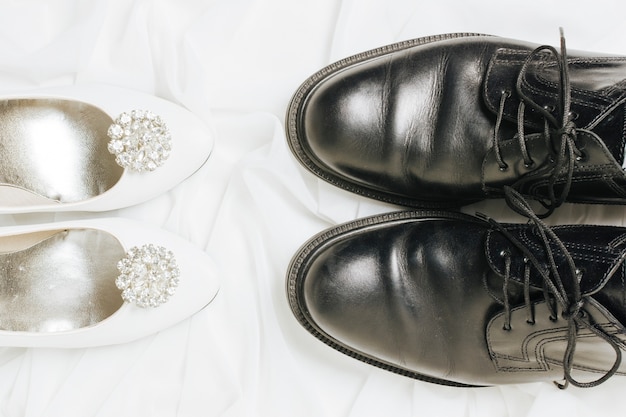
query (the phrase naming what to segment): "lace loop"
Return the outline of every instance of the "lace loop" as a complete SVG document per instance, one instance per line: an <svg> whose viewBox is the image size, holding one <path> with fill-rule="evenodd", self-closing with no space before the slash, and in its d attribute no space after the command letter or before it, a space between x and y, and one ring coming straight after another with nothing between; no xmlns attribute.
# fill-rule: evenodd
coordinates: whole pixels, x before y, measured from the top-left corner
<svg viewBox="0 0 626 417"><path fill-rule="evenodd" d="M555 302L560 308L562 317L567 323L567 344L563 359L564 383L555 383L564 390L569 384L579 387L592 387L603 383L617 372L622 361L622 354L619 342L601 328L590 323L585 308L587 301L581 292L580 281L583 271L576 267L574 260L564 244L550 227L546 225L530 207L522 195L511 187L504 186L505 197L514 210L528 218L535 227L548 263L545 267L539 262L530 249L496 221L483 215L479 216L488 222L520 251L524 260L524 300L527 311L527 322L532 325L535 321L530 296L530 267L534 268L542 279L544 290L544 298L550 312L550 320L557 321ZM588 382L577 381L572 375L577 340L580 328L586 329L609 344L616 353L613 365L598 379ZM508 292L510 281L512 254L506 249L500 253L505 262L503 289L503 300L505 319L504 330L511 330L511 307ZM565 270L559 270L555 258L558 253L559 259L566 259Z"/></svg>
<svg viewBox="0 0 626 417"><path fill-rule="evenodd" d="M524 257L524 295L525 305L527 313L527 317L526 322L529 324L535 324L534 310L533 310L531 301L530 296L530 267L528 258Z"/></svg>
<svg viewBox="0 0 626 417"><path fill-rule="evenodd" d="M571 188L575 162L583 160L584 155L578 148L576 144L576 125L574 121L577 116L570 110L571 102L571 88L569 77L565 39L561 28L560 37L560 54L554 47L547 45L541 46L530 52L521 67L516 80L516 93L520 100L517 113L517 132L516 137L524 164L527 169L533 167L535 163L529 152L526 142L526 135L524 129L527 107L531 108L544 119L544 129L543 133L548 150L553 153L552 157L553 163L548 181L548 190L547 201L539 200L547 210L538 217L545 218L552 214L554 210L565 202ZM556 58L559 76L558 106L553 108L540 105L525 93L523 88L525 77L535 59L545 51ZM501 96L494 130L493 145L496 161L500 169L504 171L508 168L507 162L503 159L499 136L506 101L512 94L507 91L503 91ZM562 188L557 195L556 189L557 185L563 183ZM552 114L551 110L557 111L558 119ZM520 180L512 186L518 189Z"/></svg>
<svg viewBox="0 0 626 417"><path fill-rule="evenodd" d="M496 161L501 171L507 170L508 166L504 161L502 157L500 148L501 147L497 146L498 142L498 133L501 125L506 99L510 96L511 92L504 90L501 95L499 109L494 129L494 137L493 135L495 155Z"/></svg>
<svg viewBox="0 0 626 417"><path fill-rule="evenodd" d="M567 310L562 312L562 317L567 320L573 319L583 314L583 313L582 309L584 305L584 302L585 301L581 300L576 303L569 306Z"/></svg>
<svg viewBox="0 0 626 417"><path fill-rule="evenodd" d="M506 251L502 251L500 255L504 258L505 262L505 276L503 282L503 301L505 313L504 323L503 328L505 330L511 330L511 310L508 293L508 287L510 279L511 257L510 252Z"/></svg>

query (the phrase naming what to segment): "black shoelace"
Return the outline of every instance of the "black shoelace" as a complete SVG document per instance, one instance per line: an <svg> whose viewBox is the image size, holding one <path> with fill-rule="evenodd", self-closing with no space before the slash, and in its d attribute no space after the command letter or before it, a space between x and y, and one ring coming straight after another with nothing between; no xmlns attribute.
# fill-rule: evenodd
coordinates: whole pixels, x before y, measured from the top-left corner
<svg viewBox="0 0 626 417"><path fill-rule="evenodd" d="M543 135L546 142L546 148L553 151L553 164L548 182L548 192L547 201L539 200L547 211L538 215L541 219L547 217L566 200L570 190L576 159L581 160L585 156L578 148L576 144L576 128L570 108L571 102L571 89L568 70L565 40L562 29L559 37L561 41L560 53L552 46L546 45L538 47L528 55L519 72L516 83L516 92L520 99L517 115L517 138L524 163L527 168L533 167L535 163L527 148L524 126L526 107L530 107L544 119L544 130ZM555 109L560 117L557 120L547 108L540 105L522 91L522 85L526 74L534 59L546 50L555 57L558 66L559 78L558 109ZM498 135L502 121L505 103L511 95L511 91L503 91L500 102L499 109L494 129L494 148L496 160L501 170L508 170L508 165L502 156ZM560 181L564 184L558 195L554 188ZM515 189L517 184L512 184Z"/></svg>
<svg viewBox="0 0 626 417"><path fill-rule="evenodd" d="M542 246L548 261L548 266L542 266L530 249L517 239L505 228L494 220L483 215L479 216L485 219L514 245L524 256L524 296L528 323L533 325L535 320L530 298L530 272L533 267L542 277L545 301L550 310L552 321L557 319L557 303L562 311L561 316L567 323L567 344L563 360L564 382L555 382L562 390L570 384L581 388L594 387L606 381L617 372L622 360L622 354L619 341L599 327L595 326L585 319L589 316L585 310L586 297L582 295L580 287L582 271L577 268L573 259L564 244L550 227L546 225L517 191L507 185L504 189L506 200L516 212L528 218L535 227L542 242ZM578 334L580 328L587 329L605 341L614 349L616 356L612 367L601 377L590 382L581 382L571 377ZM505 250L500 255L504 258L505 268L503 287L503 298L501 302L504 306L505 321L504 330L510 330L511 306L509 302L508 289L511 280L510 271L512 253ZM565 271L559 271L555 258L555 252L566 260L567 267ZM564 284L565 279L571 290L567 291Z"/></svg>

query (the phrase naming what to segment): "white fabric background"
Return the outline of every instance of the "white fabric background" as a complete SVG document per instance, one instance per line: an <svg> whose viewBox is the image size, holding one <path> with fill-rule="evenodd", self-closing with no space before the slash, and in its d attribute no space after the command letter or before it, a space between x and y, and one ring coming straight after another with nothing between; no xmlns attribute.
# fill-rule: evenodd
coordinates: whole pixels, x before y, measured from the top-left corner
<svg viewBox="0 0 626 417"><path fill-rule="evenodd" d="M291 315L284 292L285 271L292 255L305 240L324 228L359 217L397 208L355 196L317 180L294 161L284 139L284 113L291 95L304 79L327 64L351 54L409 38L449 32L472 31L558 45L558 26L564 26L569 48L626 54L626 8L621 0L569 1L543 0L509 1L417 0L116 0L0 0L0 92L98 81L155 94L188 107L215 129L215 153L201 170L167 194L138 206L104 214L48 214L4 216L1 224L42 222L84 216L122 216L145 221L178 234L207 250L222 265L221 290L214 302L197 315L163 332L129 344L91 349L40 349L0 348L0 416L263 416L365 417L370 416L541 416L551 414L574 416L605 415L621 410L621 395L626 379L616 377L596 389L559 391L549 383L472 389L442 387L409 379L374 368L335 352L303 330ZM623 224L625 207L564 206L549 222ZM492 201L464 209L468 212L483 211L501 220L516 220L500 201Z"/></svg>

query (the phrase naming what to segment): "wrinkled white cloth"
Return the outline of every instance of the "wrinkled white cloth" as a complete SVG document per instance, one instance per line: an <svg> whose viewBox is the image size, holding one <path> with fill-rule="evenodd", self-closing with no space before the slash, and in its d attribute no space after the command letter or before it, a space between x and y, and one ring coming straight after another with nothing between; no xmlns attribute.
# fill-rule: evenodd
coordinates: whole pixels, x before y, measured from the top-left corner
<svg viewBox="0 0 626 417"><path fill-rule="evenodd" d="M221 292L207 308L170 329L129 344L87 349L0 348L0 417L167 416L358 417L377 416L472 416L615 415L626 380L617 376L598 388L561 390L544 383L473 389L450 388L416 381L375 368L334 351L306 332L291 315L285 294L285 273L292 255L310 237L328 227L349 220L399 208L349 194L317 179L298 164L289 152L284 133L284 114L292 93L311 74L334 61L359 52L406 39L450 32L479 32L558 46L558 27L564 27L569 48L626 55L625 4L618 0L553 2L541 0L519 2L443 0L429 2L410 0L119 0L30 0L0 2L0 91L19 91L38 87L99 82L148 92L188 107L214 129L217 147L205 167L168 193L144 204L113 212L94 214L27 214L0 217L1 225L43 222L79 217L120 216L141 220L174 232L205 249L221 264ZM624 224L626 207L563 206L548 223ZM501 202L492 201L465 208L466 212L483 211L500 220L517 220Z"/></svg>

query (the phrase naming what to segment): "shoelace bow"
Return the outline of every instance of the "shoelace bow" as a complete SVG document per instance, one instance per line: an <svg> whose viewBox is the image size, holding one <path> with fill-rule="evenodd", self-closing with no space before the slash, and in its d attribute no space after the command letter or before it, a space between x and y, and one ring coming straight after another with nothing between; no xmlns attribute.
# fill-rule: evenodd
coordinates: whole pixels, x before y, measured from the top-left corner
<svg viewBox="0 0 626 417"><path fill-rule="evenodd" d="M552 321L557 319L557 304L561 307L563 319L567 320L567 346L563 357L564 382L554 382L559 388L564 389L570 384L581 388L594 387L606 381L618 371L622 358L619 341L599 327L595 326L585 319L587 314L584 308L586 301L581 292L580 283L582 272L576 267L573 259L564 244L549 226L544 223L519 193L507 185L504 189L506 201L516 212L528 218L536 227L548 260L548 266L544 267L527 247L496 221L484 215L478 215L486 220L522 252L524 261L524 295L528 324L535 324L530 297L530 268L532 267L542 276L544 297L551 314ZM587 329L605 341L614 349L616 356L613 365L602 377L590 382L579 382L571 376L578 333L581 328ZM508 297L508 288L510 281L511 254L504 250L500 255L504 258L505 270L503 285L503 299L505 318L504 330L510 330L511 308ZM568 267L566 271L559 271L555 259L555 250L565 259ZM568 279L571 289L569 293L565 288L564 279Z"/></svg>
<svg viewBox="0 0 626 417"><path fill-rule="evenodd" d="M526 106L530 107L544 118L544 138L548 149L552 149L554 162L548 182L548 201L538 200L548 210L544 213L537 215L541 218L548 217L558 207L565 202L570 190L576 160L583 158L583 154L576 145L576 127L570 110L571 102L571 89L567 61L567 55L564 36L561 28L560 35L560 53L552 46L544 45L537 48L528 55L519 72L516 82L516 91L520 99L517 115L517 138L525 166L530 168L535 164L527 148L524 127ZM522 85L526 74L533 60L544 51L548 51L556 58L559 76L559 91L558 96L560 121L554 117L549 110L537 103L522 91ZM506 170L508 166L502 155L498 135L503 117L505 102L512 94L505 90L501 96L499 109L494 130L494 148L496 160L501 170ZM558 195L555 190L555 185L564 179L564 187Z"/></svg>

